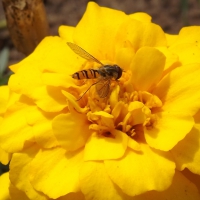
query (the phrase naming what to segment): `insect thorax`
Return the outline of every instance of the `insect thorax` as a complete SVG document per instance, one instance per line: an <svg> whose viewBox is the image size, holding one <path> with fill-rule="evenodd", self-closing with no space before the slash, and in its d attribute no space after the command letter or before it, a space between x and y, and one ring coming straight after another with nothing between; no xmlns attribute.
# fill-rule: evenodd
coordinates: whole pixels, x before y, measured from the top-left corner
<svg viewBox="0 0 200 200"><path fill-rule="evenodd" d="M107 78L112 78L116 80L120 78L122 74L122 70L119 66L115 65L104 65L106 66L100 67L98 71L99 71L100 76Z"/></svg>

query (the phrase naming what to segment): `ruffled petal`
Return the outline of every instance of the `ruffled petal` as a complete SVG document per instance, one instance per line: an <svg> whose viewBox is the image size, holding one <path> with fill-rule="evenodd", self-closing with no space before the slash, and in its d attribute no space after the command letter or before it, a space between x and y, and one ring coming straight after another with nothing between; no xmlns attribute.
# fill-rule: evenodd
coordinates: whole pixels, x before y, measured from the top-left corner
<svg viewBox="0 0 200 200"><path fill-rule="evenodd" d="M46 148L50 148L58 146L59 144L53 132L52 127L52 122L53 118L57 115L57 113L43 112L36 107L32 107L32 108L28 114L27 115L27 122L31 127L32 125L32 130L35 140L40 147Z"/></svg>
<svg viewBox="0 0 200 200"><path fill-rule="evenodd" d="M34 156L35 156L39 149L38 148L36 145L31 145L33 146L27 149L22 153L14 153L10 164L10 173L9 171L11 183L19 190L23 191L27 196L29 199L34 200L47 200L48 198L43 194L39 192L34 189L30 182L29 177L30 168L31 168L30 164Z"/></svg>
<svg viewBox="0 0 200 200"><path fill-rule="evenodd" d="M131 17L127 17L123 22L119 28L118 34L117 35L115 39L118 47L123 47L125 42L128 41L132 44L133 48L137 51L140 48L145 46L154 47L163 46L167 46L167 41L164 33L162 29L157 25L152 23L146 22L142 22L131 18Z"/></svg>
<svg viewBox="0 0 200 200"><path fill-rule="evenodd" d="M161 52L154 48L148 47L143 47L138 50L131 64L132 78L131 76L130 83L133 83L134 88L138 90L147 91L160 79L164 69L165 63L165 57Z"/></svg>
<svg viewBox="0 0 200 200"><path fill-rule="evenodd" d="M80 61L74 53L68 47L65 41L60 38L56 37L46 37L37 47L33 53L25 59L17 64L10 67L17 74L13 74L9 80L9 85L12 90L18 93L24 94L31 98L37 94L39 95L37 89L44 86L42 75L43 72L52 72L56 73L65 74L69 76L75 72L79 69L83 61ZM54 80L51 81L54 82Z"/></svg>
<svg viewBox="0 0 200 200"><path fill-rule="evenodd" d="M12 184L10 184L9 191L11 199L12 200L18 199L23 200L30 200L30 198L28 198L26 194L24 194L26 193L18 189Z"/></svg>
<svg viewBox="0 0 200 200"><path fill-rule="evenodd" d="M164 78L158 85L153 92L153 94L157 95L163 103L162 110L169 112L175 111L178 112L183 112L188 115L192 116L197 112L200 107L199 101L200 99L200 92L196 92L200 90L200 82L198 78L197 77L199 76L200 72L200 64L190 64L192 65L187 65L175 69Z"/></svg>
<svg viewBox="0 0 200 200"><path fill-rule="evenodd" d="M84 153L84 159L85 161L90 160L99 160L116 159L121 158L124 154L126 150L128 141L128 136L122 132L120 131L114 130L111 134L114 136L112 137L107 137L97 136L99 135L95 133L91 135L91 136L88 140L85 146Z"/></svg>
<svg viewBox="0 0 200 200"><path fill-rule="evenodd" d="M76 43L88 52L94 56L99 59L103 59L114 60L114 52L115 40L114 40L117 33L121 24L125 18L129 18L123 12L103 7L99 7L96 3L92 2L89 2L87 9L83 17L77 26L74 32L74 36L73 38L75 42Z"/></svg>
<svg viewBox="0 0 200 200"><path fill-rule="evenodd" d="M68 152L64 149L60 148L55 148L53 149L40 151L34 158L31 164L30 175L30 179L31 183L35 189L41 192L54 199L72 192L76 192L80 191L79 180L79 171L83 161L83 151Z"/></svg>
<svg viewBox="0 0 200 200"><path fill-rule="evenodd" d="M65 40L66 42L73 41L73 34L75 30L75 27L61 25L59 28L59 31L58 31L61 38Z"/></svg>
<svg viewBox="0 0 200 200"><path fill-rule="evenodd" d="M106 199L111 200L128 200L132 199L120 191L121 190L115 186L108 175L105 167L103 162L101 162L87 161L86 163L85 161L80 171L80 176L81 190L85 196L86 200L95 200L93 199L104 200Z"/></svg>
<svg viewBox="0 0 200 200"><path fill-rule="evenodd" d="M89 130L89 124L85 115L79 114L75 112L72 113L62 114L54 118L52 122L52 126L54 134L60 145L67 150L74 151L84 146L89 136L89 135L93 132Z"/></svg>
<svg viewBox="0 0 200 200"><path fill-rule="evenodd" d="M174 173L175 168L175 164L171 161L168 155L163 153L163 152L152 150L146 145L141 145L142 152L136 152L129 150L127 150L123 158L116 160L105 160L105 164L108 174L115 184L116 183L122 190L122 191L128 195L133 196L138 195L151 190L162 191L167 189L171 184Z"/></svg>
<svg viewBox="0 0 200 200"><path fill-rule="evenodd" d="M186 169L182 171L182 174L196 186L199 192L200 195L200 176L197 174L192 173L192 172L187 169Z"/></svg>
<svg viewBox="0 0 200 200"><path fill-rule="evenodd" d="M30 127L27 123L26 117L27 113L31 110L31 106L26 106L28 105L21 103L19 103L9 108L9 111L2 121L1 125L0 138L0 142L1 148L10 153L15 152L22 150L26 141L34 141L34 137Z"/></svg>
<svg viewBox="0 0 200 200"><path fill-rule="evenodd" d="M3 165L7 165L9 162L11 158L11 154L6 152L7 151L4 151L0 146L0 163L5 164Z"/></svg>
<svg viewBox="0 0 200 200"><path fill-rule="evenodd" d="M164 112L156 113L156 121L153 126L154 127L148 127L144 129L145 137L146 140L148 144L152 147L160 150L167 151L171 149L181 140L189 133L192 128L194 124L194 122L193 117L192 117L188 115L183 112L173 112L167 111L169 112Z"/></svg>
<svg viewBox="0 0 200 200"><path fill-rule="evenodd" d="M146 13L141 12L137 12L137 13L130 14L129 16L132 18L142 22L151 22L152 17Z"/></svg>
<svg viewBox="0 0 200 200"><path fill-rule="evenodd" d="M137 196L134 197L134 200L142 200L146 199L151 200L160 200L164 199L171 200L196 200L200 199L200 194L199 194L197 189L196 186L178 171L177 170L173 179L172 183L169 188L164 191L160 192L155 191L151 191L141 195Z"/></svg>
<svg viewBox="0 0 200 200"><path fill-rule="evenodd" d="M198 122L194 127L187 135L184 139L179 142L171 151L173 155L178 169L181 170L187 168L192 172L195 174L196 174L200 175L200 122L199 124L200 116L200 112L198 112L198 114L194 116L198 121Z"/></svg>
<svg viewBox="0 0 200 200"><path fill-rule="evenodd" d="M86 200L83 194L84 193L78 192L76 193L70 193L64 196L57 198L57 200Z"/></svg>
<svg viewBox="0 0 200 200"><path fill-rule="evenodd" d="M9 193L9 188L10 182L9 178L9 174L8 172L3 174L0 176L0 189L1 187L0 195L0 199L3 200L9 200L11 199Z"/></svg>

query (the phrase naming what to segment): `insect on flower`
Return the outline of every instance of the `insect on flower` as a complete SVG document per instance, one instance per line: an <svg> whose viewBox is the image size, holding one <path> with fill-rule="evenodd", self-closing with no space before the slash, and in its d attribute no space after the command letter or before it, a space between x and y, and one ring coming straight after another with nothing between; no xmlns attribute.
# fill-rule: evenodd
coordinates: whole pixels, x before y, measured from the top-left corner
<svg viewBox="0 0 200 200"><path fill-rule="evenodd" d="M100 98L106 98L109 93L110 89L110 85L112 80L117 81L122 75L123 70L117 65L105 65L103 64L97 59L83 49L77 45L73 43L67 42L67 44L76 54L85 59L91 61L93 61L100 64L102 66L97 69L89 69L83 70L76 72L72 75L72 78L79 80L88 79L96 79L98 80L94 83L90 85L90 86L77 101L79 101L86 93L91 87L95 85L97 94L98 94Z"/></svg>

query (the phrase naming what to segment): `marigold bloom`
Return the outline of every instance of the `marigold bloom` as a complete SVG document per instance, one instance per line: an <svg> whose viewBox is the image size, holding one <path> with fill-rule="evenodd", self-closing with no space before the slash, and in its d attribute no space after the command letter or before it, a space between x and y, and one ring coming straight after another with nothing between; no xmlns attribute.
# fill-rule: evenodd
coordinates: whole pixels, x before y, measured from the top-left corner
<svg viewBox="0 0 200 200"><path fill-rule="evenodd" d="M165 34L159 26L151 22L151 17L144 13L139 13L127 15L120 11L99 7L96 3L90 2L82 19L76 27L61 26L59 30L60 37L46 37L31 55L19 63L10 67L14 73L11 77L8 84L10 91L0 128L0 146L6 152L12 154L9 175L11 183L10 189L11 199L15 199L14 194L23 199L35 199L39 200L54 199L64 200L73 199L123 200L164 199L192 199L196 200L200 198L200 185L198 184L200 172L200 91L200 60L199 37L200 27L193 27L183 28L178 35L174 36ZM124 70L119 82L112 81L109 95L105 98L100 98L93 87L78 101L77 100L95 80L87 80L83 85L81 81L74 80L70 75L83 69L91 69L100 67L98 63L88 61L77 55L66 45L67 41L77 44L105 64L117 64Z"/></svg>

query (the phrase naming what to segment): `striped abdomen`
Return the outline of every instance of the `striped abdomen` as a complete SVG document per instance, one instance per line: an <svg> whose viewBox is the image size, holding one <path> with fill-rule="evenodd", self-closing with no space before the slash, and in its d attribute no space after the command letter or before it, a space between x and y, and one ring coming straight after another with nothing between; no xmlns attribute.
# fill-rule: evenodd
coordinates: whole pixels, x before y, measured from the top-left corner
<svg viewBox="0 0 200 200"><path fill-rule="evenodd" d="M94 69L86 69L88 70L84 70L74 73L72 76L72 78L80 80L85 79L94 79L99 77L99 71Z"/></svg>

